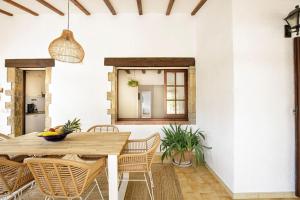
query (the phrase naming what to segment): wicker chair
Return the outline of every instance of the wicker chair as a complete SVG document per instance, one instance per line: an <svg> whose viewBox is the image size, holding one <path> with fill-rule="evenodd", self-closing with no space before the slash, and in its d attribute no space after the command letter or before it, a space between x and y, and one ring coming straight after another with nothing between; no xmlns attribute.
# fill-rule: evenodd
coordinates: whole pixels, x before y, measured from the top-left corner
<svg viewBox="0 0 300 200"><path fill-rule="evenodd" d="M8 199L22 195L22 191L23 191L34 184L33 177L28 168L26 164L13 161L2 158L0 158L0 200L2 196L4 199Z"/></svg>
<svg viewBox="0 0 300 200"><path fill-rule="evenodd" d="M103 196L96 178L101 173L104 168L106 160L102 159L92 164L60 159L33 158L25 161L33 175L37 185L41 191L46 197L45 199L63 198L72 199L77 198L82 199L83 194L91 187L93 182L95 182L95 184L90 190L86 196L85 200L90 196L91 192L97 187L102 200Z"/></svg>
<svg viewBox="0 0 300 200"><path fill-rule="evenodd" d="M148 189L149 194L151 199L154 200L154 195L153 191L154 185L152 176L151 167L153 161L154 155L160 143L160 135L157 133L146 139L138 140L128 140L127 144L126 144L122 153L119 157L118 161L119 165L118 168L120 173L144 173L144 179L138 180L129 179L127 180L124 179L120 181L145 181ZM151 191L149 186L146 174L148 174L151 187Z"/></svg>
<svg viewBox="0 0 300 200"><path fill-rule="evenodd" d="M91 127L86 131L89 132L106 133L118 133L119 131L119 130L116 126L112 125L96 125ZM78 155L79 158L84 161L92 161L97 160L104 157L105 156L93 155Z"/></svg>
<svg viewBox="0 0 300 200"><path fill-rule="evenodd" d="M107 133L115 133L119 132L119 131L118 127L117 127L113 125L96 125L91 127L86 131L88 132L92 132Z"/></svg>

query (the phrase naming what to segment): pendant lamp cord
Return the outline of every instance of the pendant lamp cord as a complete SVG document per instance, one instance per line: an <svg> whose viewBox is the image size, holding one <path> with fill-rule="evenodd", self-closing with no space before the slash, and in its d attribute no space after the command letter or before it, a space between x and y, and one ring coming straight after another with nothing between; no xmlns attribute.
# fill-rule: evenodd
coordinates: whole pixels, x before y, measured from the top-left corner
<svg viewBox="0 0 300 200"><path fill-rule="evenodd" d="M68 27L67 27L69 31L69 26L70 18L69 14L70 16L69 10L70 12L70 7L69 3L70 5L70 0L68 0Z"/></svg>

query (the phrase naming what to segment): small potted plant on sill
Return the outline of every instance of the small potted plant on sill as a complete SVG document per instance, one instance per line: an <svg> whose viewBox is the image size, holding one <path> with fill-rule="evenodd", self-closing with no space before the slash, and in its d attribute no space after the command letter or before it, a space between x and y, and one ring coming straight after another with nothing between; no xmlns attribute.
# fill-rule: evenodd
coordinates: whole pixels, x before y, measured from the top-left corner
<svg viewBox="0 0 300 200"><path fill-rule="evenodd" d="M132 79L128 81L128 86L133 87L137 87L139 84L140 83L136 80Z"/></svg>
<svg viewBox="0 0 300 200"><path fill-rule="evenodd" d="M165 133L165 137L161 140L162 142L160 147L163 152L162 157L161 156L162 161L167 158L171 157L174 165L182 167L188 167L192 165L193 153L194 153L195 160L197 165L205 162L204 155L204 149L211 149L211 147L207 147L202 143L205 141L205 137L199 129L194 132L193 133L192 128L187 126L183 129L181 125L171 125L168 127L163 127L162 131Z"/></svg>

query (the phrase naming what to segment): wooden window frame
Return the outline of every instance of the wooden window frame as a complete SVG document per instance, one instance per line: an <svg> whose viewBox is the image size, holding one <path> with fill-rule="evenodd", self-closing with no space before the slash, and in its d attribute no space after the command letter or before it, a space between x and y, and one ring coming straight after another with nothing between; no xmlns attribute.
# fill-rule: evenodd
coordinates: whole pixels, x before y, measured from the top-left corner
<svg viewBox="0 0 300 200"><path fill-rule="evenodd" d="M186 69L165 69L164 72L164 108L165 118L170 119L180 119L186 121L188 121L188 89L187 91L188 85L188 73ZM175 113L176 113L176 111L177 101L183 101L185 102L185 109L184 114L172 114L167 114L167 102L170 101L175 101ZM167 97L167 87L174 87L175 89L175 99L173 100L168 100ZM176 91L177 87L184 87L184 92L185 98L180 100L177 100L176 94ZM174 73L175 75L175 85L167 85L167 73L169 72ZM177 85L176 77L176 73L180 72L178 73L183 72L184 74L184 85Z"/></svg>
<svg viewBox="0 0 300 200"><path fill-rule="evenodd" d="M117 90L116 101L117 106L116 111L117 109L116 118L117 116L116 124L121 124L119 125L126 124L168 124L172 123L185 124L189 124L188 113L188 69L160 69L158 68L157 70L161 70L164 71L164 100L163 98L164 104L164 113L165 117L163 118L119 118L119 71L122 70L127 70L125 69L117 69L116 72L117 83L116 86ZM185 101L185 114L167 114L167 90L166 92L167 87L166 74L168 72L174 72L176 77L176 72L184 72L184 80L185 84L181 86L185 88L185 99L181 101ZM156 69L143 69L146 70L156 70ZM176 85L175 87L175 96L176 94ZM175 101L175 106L176 104L176 99ZM176 78L175 79L176 82Z"/></svg>

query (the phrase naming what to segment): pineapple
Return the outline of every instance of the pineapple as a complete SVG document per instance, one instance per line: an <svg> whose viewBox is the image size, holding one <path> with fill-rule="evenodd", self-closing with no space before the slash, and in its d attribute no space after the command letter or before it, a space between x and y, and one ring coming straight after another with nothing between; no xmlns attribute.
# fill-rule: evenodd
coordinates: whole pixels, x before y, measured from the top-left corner
<svg viewBox="0 0 300 200"><path fill-rule="evenodd" d="M76 131L81 130L80 125L81 125L80 123L80 119L75 118L73 121L68 120L68 121L63 127L63 132L66 133L70 133Z"/></svg>

